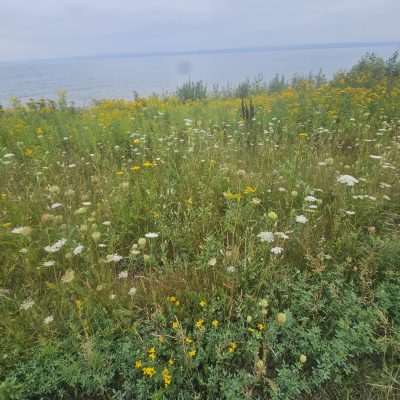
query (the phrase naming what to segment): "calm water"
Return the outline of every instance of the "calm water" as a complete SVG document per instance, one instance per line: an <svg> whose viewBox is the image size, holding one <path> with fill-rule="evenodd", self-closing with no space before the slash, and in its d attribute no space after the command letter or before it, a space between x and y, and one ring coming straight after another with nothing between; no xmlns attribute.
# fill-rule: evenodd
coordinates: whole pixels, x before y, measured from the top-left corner
<svg viewBox="0 0 400 400"><path fill-rule="evenodd" d="M377 48L369 47L361 48L276 51L238 54L215 54L180 56L161 56L134 58L95 58L26 62L0 63L0 104L8 104L9 99L14 96L24 100L31 98L56 98L59 90L66 90L68 99L82 105L89 104L93 99L110 98L132 98L135 90L141 95L160 94L173 91L190 76L192 80L203 80L210 86L216 82L221 86L234 85L248 78L252 79L261 73L268 82L277 72L291 78L295 74L317 73L321 67L328 77L340 69L348 69L369 50L387 59L397 49L393 46L386 46Z"/></svg>

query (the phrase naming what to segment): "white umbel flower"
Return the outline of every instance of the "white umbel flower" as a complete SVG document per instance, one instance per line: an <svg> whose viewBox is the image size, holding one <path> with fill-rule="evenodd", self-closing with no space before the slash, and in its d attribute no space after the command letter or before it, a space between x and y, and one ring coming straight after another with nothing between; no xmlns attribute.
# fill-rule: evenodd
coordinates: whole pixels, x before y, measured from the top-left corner
<svg viewBox="0 0 400 400"><path fill-rule="evenodd" d="M265 242L272 243L274 240L274 236L273 232L263 231L265 232L260 232L257 236L260 240L261 242Z"/></svg>
<svg viewBox="0 0 400 400"><path fill-rule="evenodd" d="M341 175L337 178L337 182L344 184L348 186L353 186L358 183L359 183L359 180L354 177L350 175Z"/></svg>
<svg viewBox="0 0 400 400"><path fill-rule="evenodd" d="M60 240L56 242L52 245L47 246L43 249L47 252L50 253L55 253L57 252L66 244L67 240L65 239L60 239Z"/></svg>

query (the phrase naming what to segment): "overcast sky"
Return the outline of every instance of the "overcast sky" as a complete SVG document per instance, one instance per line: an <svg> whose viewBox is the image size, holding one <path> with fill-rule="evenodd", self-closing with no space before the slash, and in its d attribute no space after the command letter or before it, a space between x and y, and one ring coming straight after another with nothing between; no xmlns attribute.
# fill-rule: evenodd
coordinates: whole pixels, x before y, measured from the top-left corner
<svg viewBox="0 0 400 400"><path fill-rule="evenodd" d="M24 59L126 52L141 52L204 49L312 43L362 41L385 41L400 40L400 0L139 0L0 0L0 60Z"/></svg>

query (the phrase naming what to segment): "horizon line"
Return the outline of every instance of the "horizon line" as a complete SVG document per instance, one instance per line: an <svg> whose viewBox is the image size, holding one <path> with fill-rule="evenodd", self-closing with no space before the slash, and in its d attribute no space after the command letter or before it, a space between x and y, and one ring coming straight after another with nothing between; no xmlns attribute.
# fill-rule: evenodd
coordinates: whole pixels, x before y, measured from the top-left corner
<svg viewBox="0 0 400 400"><path fill-rule="evenodd" d="M269 52L290 51L319 50L330 49L362 48L365 47L379 47L398 46L400 51L400 40L393 41L343 42L311 43L306 44L284 45L275 45L257 46L230 48L205 49L189 50L164 51L132 52L108 53L103 53L91 55L64 56L58 57L41 58L33 59L24 59L6 60L1 62L7 63L18 62L29 62L66 60L85 59L108 58L136 58L159 57L174 57L181 56L223 54L239 54Z"/></svg>

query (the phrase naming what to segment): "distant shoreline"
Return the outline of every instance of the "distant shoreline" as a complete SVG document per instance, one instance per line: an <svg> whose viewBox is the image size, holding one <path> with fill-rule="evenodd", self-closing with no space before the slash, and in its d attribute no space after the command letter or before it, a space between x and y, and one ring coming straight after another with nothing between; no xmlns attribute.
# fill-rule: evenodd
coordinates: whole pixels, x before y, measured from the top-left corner
<svg viewBox="0 0 400 400"><path fill-rule="evenodd" d="M400 48L400 40L396 41L362 42L343 42L288 45L259 46L251 47L226 48L171 51L133 52L90 55L60 57L22 60L10 60L0 61L2 63L38 62L49 61L93 59L106 58L110 59L133 58L168 57L205 55L230 54L240 54L269 52L292 51L317 50L338 49L344 49L376 47L383 47L396 46Z"/></svg>

